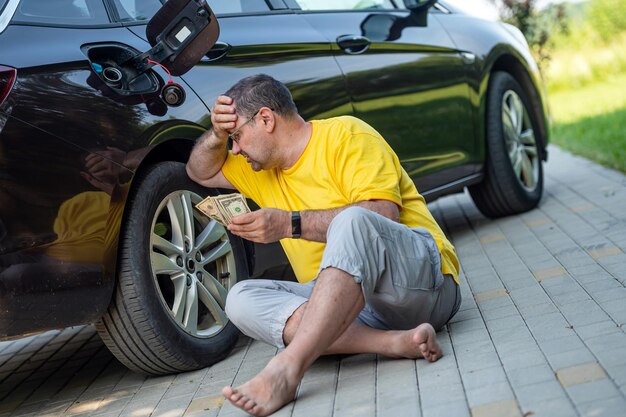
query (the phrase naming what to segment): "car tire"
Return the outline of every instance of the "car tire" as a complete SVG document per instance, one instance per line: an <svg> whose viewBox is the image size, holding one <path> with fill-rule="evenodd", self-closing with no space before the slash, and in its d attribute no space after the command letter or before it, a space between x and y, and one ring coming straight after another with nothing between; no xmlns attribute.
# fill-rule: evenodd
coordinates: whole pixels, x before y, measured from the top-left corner
<svg viewBox="0 0 626 417"><path fill-rule="evenodd" d="M481 183L469 187L470 194L479 210L486 216L494 218L529 211L537 206L543 193L543 169L542 164L543 148L541 139L538 135L537 122L533 113L527 110L531 108L528 96L517 81L507 72L494 72L490 78L487 100L486 125L486 144L485 177Z"/></svg>
<svg viewBox="0 0 626 417"><path fill-rule="evenodd" d="M136 179L135 191L127 203L125 220L120 237L116 287L108 311L95 326L108 349L126 366L138 372L155 375L194 370L207 366L225 357L237 341L238 331L227 318L224 310L227 291L244 275L246 267L243 243L240 238L230 235L223 226L201 214L195 207L208 190L189 180L183 163L163 162L151 166Z"/></svg>

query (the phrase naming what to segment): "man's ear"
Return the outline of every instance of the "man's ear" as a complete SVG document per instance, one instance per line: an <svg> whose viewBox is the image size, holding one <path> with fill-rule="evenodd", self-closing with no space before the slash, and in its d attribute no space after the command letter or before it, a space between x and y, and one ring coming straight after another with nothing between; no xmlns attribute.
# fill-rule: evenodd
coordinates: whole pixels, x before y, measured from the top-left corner
<svg viewBox="0 0 626 417"><path fill-rule="evenodd" d="M261 122L265 128L266 132L271 133L275 129L276 123L276 115L269 107L263 107L259 110L259 114L261 118Z"/></svg>

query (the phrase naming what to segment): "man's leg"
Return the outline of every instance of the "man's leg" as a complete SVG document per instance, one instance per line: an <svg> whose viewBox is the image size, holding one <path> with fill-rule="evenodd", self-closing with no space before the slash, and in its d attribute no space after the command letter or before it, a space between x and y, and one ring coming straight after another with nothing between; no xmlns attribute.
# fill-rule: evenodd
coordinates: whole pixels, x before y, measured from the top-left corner
<svg viewBox="0 0 626 417"><path fill-rule="evenodd" d="M281 281L262 279L252 279L239 282L228 292L225 309L228 317L242 333L254 339L259 340L284 350L283 335L285 324L296 309L309 300L313 289L313 282L305 284L287 281Z"/></svg>
<svg viewBox="0 0 626 417"><path fill-rule="evenodd" d="M414 359L423 358L431 362L438 360L443 355L432 324L423 323L410 330L384 330L376 329L354 321L324 353L324 355L369 353L380 354L392 358L405 358ZM287 321L283 335L285 345L290 344L293 339L300 324L308 302L298 308Z"/></svg>
<svg viewBox="0 0 626 417"><path fill-rule="evenodd" d="M352 276L336 268L327 268L321 272L314 287L312 295L302 316L301 323L293 339L286 349L273 358L261 372L248 382L237 388L225 387L222 394L235 405L254 415L263 416L270 414L294 399L297 387L305 372L316 359L325 352L350 325L364 306L364 299L360 285L355 282Z"/></svg>
<svg viewBox="0 0 626 417"><path fill-rule="evenodd" d="M426 244L405 227L361 208L350 208L338 215L329 228L328 241L317 282L305 309L299 305L301 317L294 319L294 327L281 334L289 344L285 350L275 357L261 373L247 383L236 389L227 386L222 392L232 403L248 412L258 415L269 414L294 398L297 386L305 371L320 354L335 352L349 353L374 352L393 356L416 357L415 348L430 360L436 360L441 354L432 326L420 324L430 320L431 312L438 302L438 289L444 281L439 270L437 249L430 241ZM353 323L368 296L382 314L389 328L412 329L404 332L388 332L372 329ZM400 339L404 340L405 350L389 347ZM450 317L450 310L441 325ZM416 293L428 295L414 297Z"/></svg>

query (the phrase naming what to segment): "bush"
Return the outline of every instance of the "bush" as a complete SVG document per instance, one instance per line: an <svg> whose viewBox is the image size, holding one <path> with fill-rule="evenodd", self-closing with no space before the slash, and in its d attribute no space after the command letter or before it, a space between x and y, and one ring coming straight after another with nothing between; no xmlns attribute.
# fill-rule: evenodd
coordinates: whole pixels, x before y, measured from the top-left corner
<svg viewBox="0 0 626 417"><path fill-rule="evenodd" d="M591 25L604 41L606 41L619 34L626 31L626 8L624 4L624 0L592 0L588 10L588 18Z"/></svg>
<svg viewBox="0 0 626 417"><path fill-rule="evenodd" d="M536 6L537 0L502 0L500 9L502 21L510 23L519 28L526 38L541 70L545 70L549 63L554 45L552 39L556 34L568 34L568 18L565 5L554 5L540 12Z"/></svg>

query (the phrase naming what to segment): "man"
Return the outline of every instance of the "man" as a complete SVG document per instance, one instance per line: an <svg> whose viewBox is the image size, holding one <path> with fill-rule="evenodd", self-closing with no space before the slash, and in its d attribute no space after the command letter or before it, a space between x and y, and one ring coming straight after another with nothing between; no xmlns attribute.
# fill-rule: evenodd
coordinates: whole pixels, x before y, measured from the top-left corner
<svg viewBox="0 0 626 417"><path fill-rule="evenodd" d="M212 110L212 128L197 141L187 165L187 172L192 179L207 187L234 188L257 203L262 209L233 218L228 228L234 234L256 242L280 241L300 283L265 280L249 280L238 283L229 292L226 309L229 318L247 335L285 349L276 355L258 375L240 387L225 387L222 394L235 405L254 415L268 415L294 399L297 387L305 372L321 354L377 353L392 357L420 358L435 362L442 354L435 334L457 311L461 301L458 285L458 263L454 249L442 233L392 149L374 129L358 119L346 116L325 120L306 122L299 115L289 91L283 84L263 74L242 79L217 100ZM232 138L232 152L227 152L228 137Z"/></svg>

